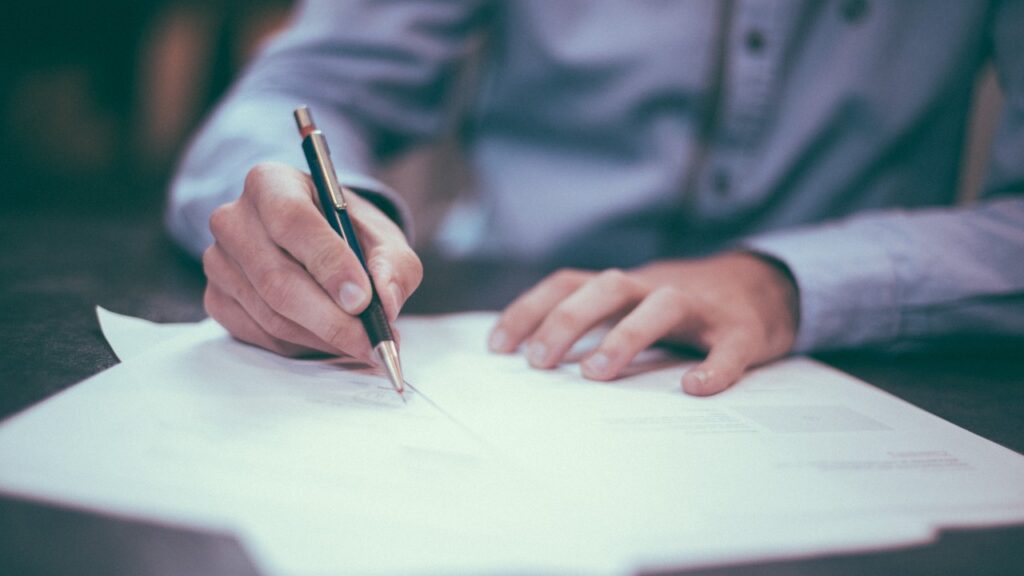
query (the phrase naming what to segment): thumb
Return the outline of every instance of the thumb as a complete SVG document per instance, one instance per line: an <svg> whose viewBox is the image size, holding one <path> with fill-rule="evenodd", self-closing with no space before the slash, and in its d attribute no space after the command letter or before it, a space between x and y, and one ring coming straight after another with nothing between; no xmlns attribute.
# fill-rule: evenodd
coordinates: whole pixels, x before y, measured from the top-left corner
<svg viewBox="0 0 1024 576"><path fill-rule="evenodd" d="M754 359L754 347L750 339L740 335L736 335L723 338L713 344L705 360L685 373L682 380L682 387L686 393L697 396L706 396L716 394L730 387L741 378Z"/></svg>

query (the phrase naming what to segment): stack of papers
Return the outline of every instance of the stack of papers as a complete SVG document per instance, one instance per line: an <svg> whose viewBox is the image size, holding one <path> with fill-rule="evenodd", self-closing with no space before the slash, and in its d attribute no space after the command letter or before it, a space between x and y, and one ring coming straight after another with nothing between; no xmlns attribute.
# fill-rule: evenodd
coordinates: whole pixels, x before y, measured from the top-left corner
<svg viewBox="0 0 1024 576"><path fill-rule="evenodd" d="M120 514L234 532L268 574L363 573L490 573L561 572L606 574L896 546L930 540L939 528L1024 522L1024 458L855 379L809 359L793 358L753 371L732 389L708 399L686 396L677 384L691 364L654 352L644 353L624 379L609 383L586 381L572 362L550 371L531 370L520 356L492 355L485 350L486 334L497 317L488 313L400 319L404 368L411 387L405 404L374 369L333 360L291 360L233 341L217 324L158 325L100 310L103 330L122 363L0 424L0 490L13 495Z"/></svg>

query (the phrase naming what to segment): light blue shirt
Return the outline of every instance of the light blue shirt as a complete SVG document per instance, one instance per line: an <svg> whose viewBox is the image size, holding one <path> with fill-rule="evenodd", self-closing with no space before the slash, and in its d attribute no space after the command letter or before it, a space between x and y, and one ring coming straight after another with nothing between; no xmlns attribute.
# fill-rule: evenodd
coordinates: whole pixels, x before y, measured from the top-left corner
<svg viewBox="0 0 1024 576"><path fill-rule="evenodd" d="M925 343L953 335L1024 336L1024 2L716 0L353 1L308 1L298 9L291 27L266 48L193 141L172 186L167 220L174 238L197 255L212 241L207 224L212 209L239 196L246 171L258 161L277 160L305 169L290 111L300 104L310 104L330 141L343 181L391 199L407 226L413 220L397 195L374 178L382 162L411 147L458 128L473 172L472 204L462 217L475 225L456 248L468 255L587 267L631 266L654 259L695 256L739 246L770 255L787 264L799 286L801 314L796 350ZM975 76L987 61L994 61L1006 100L981 202L954 208L964 133ZM459 68L471 53L480 59L480 82L466 108L456 115L447 104Z"/></svg>

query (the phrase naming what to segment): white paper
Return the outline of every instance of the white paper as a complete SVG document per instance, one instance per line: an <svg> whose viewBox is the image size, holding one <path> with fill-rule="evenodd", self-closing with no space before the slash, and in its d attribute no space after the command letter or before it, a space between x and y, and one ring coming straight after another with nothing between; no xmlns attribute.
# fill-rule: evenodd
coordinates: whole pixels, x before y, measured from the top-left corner
<svg viewBox="0 0 1024 576"><path fill-rule="evenodd" d="M124 361L137 356L171 341L176 337L186 335L193 337L201 330L211 330L218 334L220 329L214 320L210 319L197 323L167 323L159 324L148 320L115 313L100 307L96 307L97 319L105 338L119 360Z"/></svg>
<svg viewBox="0 0 1024 576"><path fill-rule="evenodd" d="M403 364L413 390L404 405L380 375L364 367L285 359L230 340L215 323L166 327L106 313L102 326L122 363L0 425L0 488L8 492L120 513L235 531L269 573L622 572L642 567L672 567L898 545L925 540L940 526L1024 522L1024 458L839 372L806 359L792 359L754 371L733 389L712 398L693 398L680 393L678 383L689 364L647 352L629 377L609 384L585 381L573 363L548 372L529 369L521 356L497 356L484 350L485 335L496 318L489 313L401 320Z"/></svg>

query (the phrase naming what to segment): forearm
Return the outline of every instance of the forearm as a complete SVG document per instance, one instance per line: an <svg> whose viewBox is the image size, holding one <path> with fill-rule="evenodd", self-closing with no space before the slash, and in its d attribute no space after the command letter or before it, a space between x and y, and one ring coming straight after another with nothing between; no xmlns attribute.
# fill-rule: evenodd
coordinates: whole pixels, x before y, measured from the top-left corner
<svg viewBox="0 0 1024 576"><path fill-rule="evenodd" d="M210 214L219 206L239 198L247 172L261 162L274 161L284 163L303 171L307 170L292 116L292 110L303 101L299 95L235 93L225 101L196 136L182 160L171 186L166 215L168 229L176 241L193 255L198 256L212 241L208 225ZM336 163L340 180L347 185L383 195L397 212L396 219L406 228L411 224L400 198L384 184L370 177L374 170L359 132L326 107L315 109L317 118L331 138L332 155Z"/></svg>
<svg viewBox="0 0 1024 576"><path fill-rule="evenodd" d="M333 159L342 183L362 190L409 232L410 220L398 196L373 177L379 159L440 132L446 119L443 103L453 72L480 23L478 0L390 4L370 0L339 2L328 0L308 0L298 8L291 24L257 59L193 141L172 184L166 221L174 237L196 256L212 241L206 223L213 208L239 197L247 171L259 162L276 161L306 170L291 114L295 107L309 104L330 141Z"/></svg>
<svg viewBox="0 0 1024 576"><path fill-rule="evenodd" d="M746 247L777 259L788 267L799 288L800 323L794 348L797 352L854 347L877 347L922 342L957 335L1024 336L1024 197L988 201L972 207L872 213L822 225L747 240Z"/></svg>

